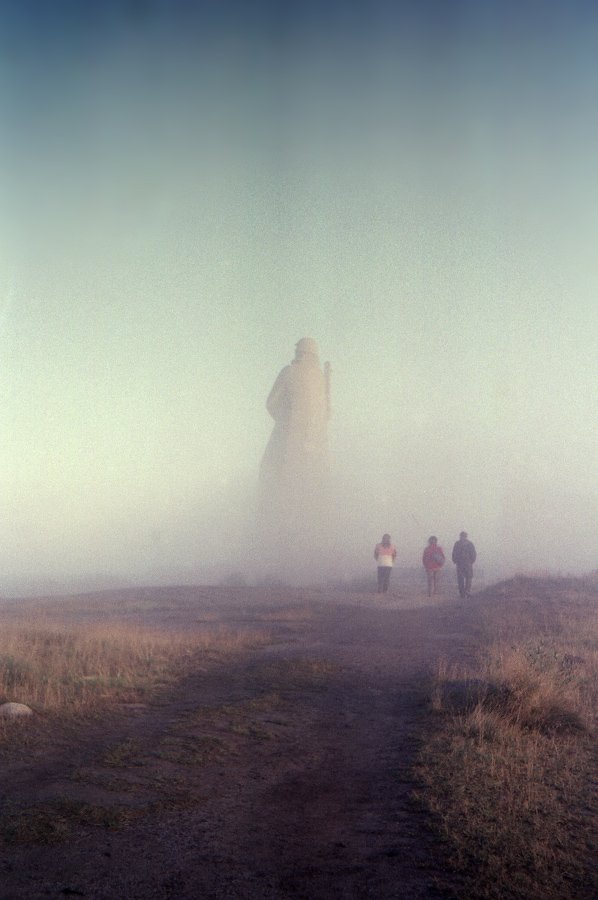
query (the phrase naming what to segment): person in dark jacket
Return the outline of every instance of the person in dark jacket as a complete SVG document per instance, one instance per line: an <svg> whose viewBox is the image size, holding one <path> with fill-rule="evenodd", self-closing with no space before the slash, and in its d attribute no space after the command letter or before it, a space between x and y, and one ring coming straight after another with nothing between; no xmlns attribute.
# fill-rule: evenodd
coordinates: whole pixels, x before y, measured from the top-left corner
<svg viewBox="0 0 598 900"><path fill-rule="evenodd" d="M456 567L459 593L461 598L471 597L471 586L473 575L473 566L477 556L475 548L472 542L468 540L468 536L466 532L462 531L457 542L455 542L452 553L452 560Z"/></svg>

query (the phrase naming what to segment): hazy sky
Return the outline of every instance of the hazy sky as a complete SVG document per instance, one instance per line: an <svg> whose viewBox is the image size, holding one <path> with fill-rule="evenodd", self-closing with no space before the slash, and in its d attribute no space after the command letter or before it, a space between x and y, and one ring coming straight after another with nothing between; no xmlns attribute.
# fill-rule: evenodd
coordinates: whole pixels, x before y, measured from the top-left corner
<svg viewBox="0 0 598 900"><path fill-rule="evenodd" d="M478 0L447 2L236 2L0 0L1 415L3 523L0 566L4 578L113 571L138 573L155 566L217 562L229 531L243 558L244 515L271 426L264 399L299 337L314 336L333 369L332 461L346 500L339 538L365 567L383 530L393 533L402 564L415 564L430 532L449 546L466 527L486 567L584 572L597 566L598 450L596 397L598 345L598 9L594 2Z"/></svg>

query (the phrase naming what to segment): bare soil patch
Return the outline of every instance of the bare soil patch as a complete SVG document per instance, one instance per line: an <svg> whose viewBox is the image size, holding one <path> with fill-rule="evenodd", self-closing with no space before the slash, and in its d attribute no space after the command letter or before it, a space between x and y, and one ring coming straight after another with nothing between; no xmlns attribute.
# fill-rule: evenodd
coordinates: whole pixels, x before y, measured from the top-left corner
<svg viewBox="0 0 598 900"><path fill-rule="evenodd" d="M450 662L473 660L484 635L476 599L467 607L441 597L434 606L417 594L399 589L383 597L323 590L181 587L98 594L64 600L60 612L91 622L119 619L174 630L198 628L253 629L268 641L206 657L202 666L146 702L124 703L94 720L72 721L59 728L38 715L32 723L14 723L2 753L0 897L12 900L76 896L106 900L147 900L151 898L407 898L459 897L460 882L447 866L447 850L425 810L413 800L415 766L430 715L429 681L440 657Z"/></svg>

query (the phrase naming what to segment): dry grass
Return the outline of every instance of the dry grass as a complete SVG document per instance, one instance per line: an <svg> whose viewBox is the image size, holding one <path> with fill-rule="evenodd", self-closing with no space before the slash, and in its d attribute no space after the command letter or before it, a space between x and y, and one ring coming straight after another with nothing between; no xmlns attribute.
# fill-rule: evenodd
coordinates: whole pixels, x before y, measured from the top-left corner
<svg viewBox="0 0 598 900"><path fill-rule="evenodd" d="M254 620L265 622L296 623L302 623L313 620L315 616L315 605L302 604L304 605L296 605L255 612L253 615Z"/></svg>
<svg viewBox="0 0 598 900"><path fill-rule="evenodd" d="M575 898L594 896L598 885L593 867L592 814L596 816L591 779L595 771L594 739L598 696L598 625L594 611L595 593L567 580L559 585L540 579L523 591L520 580L486 593L484 619L489 634L503 633L501 640L490 643L473 670L455 669L440 661L430 697L436 714L429 739L421 755L418 772L422 786L419 795L445 839L453 867L464 876L463 897L490 898Z"/></svg>
<svg viewBox="0 0 598 900"><path fill-rule="evenodd" d="M157 689L162 688L204 665L213 657L236 652L269 639L267 633L248 629L234 630L213 626L196 627L185 631L140 625L138 617L130 620L86 621L84 616L77 619L74 608L47 604L37 608L24 608L20 614L13 609L0 612L0 702L12 701L26 704L39 713L80 715L94 712L108 704L146 699ZM0 718L0 737L8 725Z"/></svg>
<svg viewBox="0 0 598 900"><path fill-rule="evenodd" d="M98 826L109 829L117 829L140 818L145 810L128 807L107 807L79 802L66 797L61 798L23 810L13 811L9 809L4 810L0 823L0 840L5 844L58 844L68 839L85 827Z"/></svg>

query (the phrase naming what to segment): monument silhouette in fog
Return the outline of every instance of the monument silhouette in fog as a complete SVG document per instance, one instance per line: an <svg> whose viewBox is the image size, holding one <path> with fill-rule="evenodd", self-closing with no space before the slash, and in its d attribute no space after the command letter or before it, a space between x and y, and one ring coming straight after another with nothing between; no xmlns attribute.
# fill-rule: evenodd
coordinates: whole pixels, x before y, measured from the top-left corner
<svg viewBox="0 0 598 900"><path fill-rule="evenodd" d="M274 426L261 463L259 482L259 524L262 537L287 542L287 552L291 547L295 560L300 564L302 555L314 553L326 527L329 482L328 423L330 416L330 365L320 366L318 344L311 338L302 338L296 343L294 360L280 371L266 401L267 410L274 420Z"/></svg>

